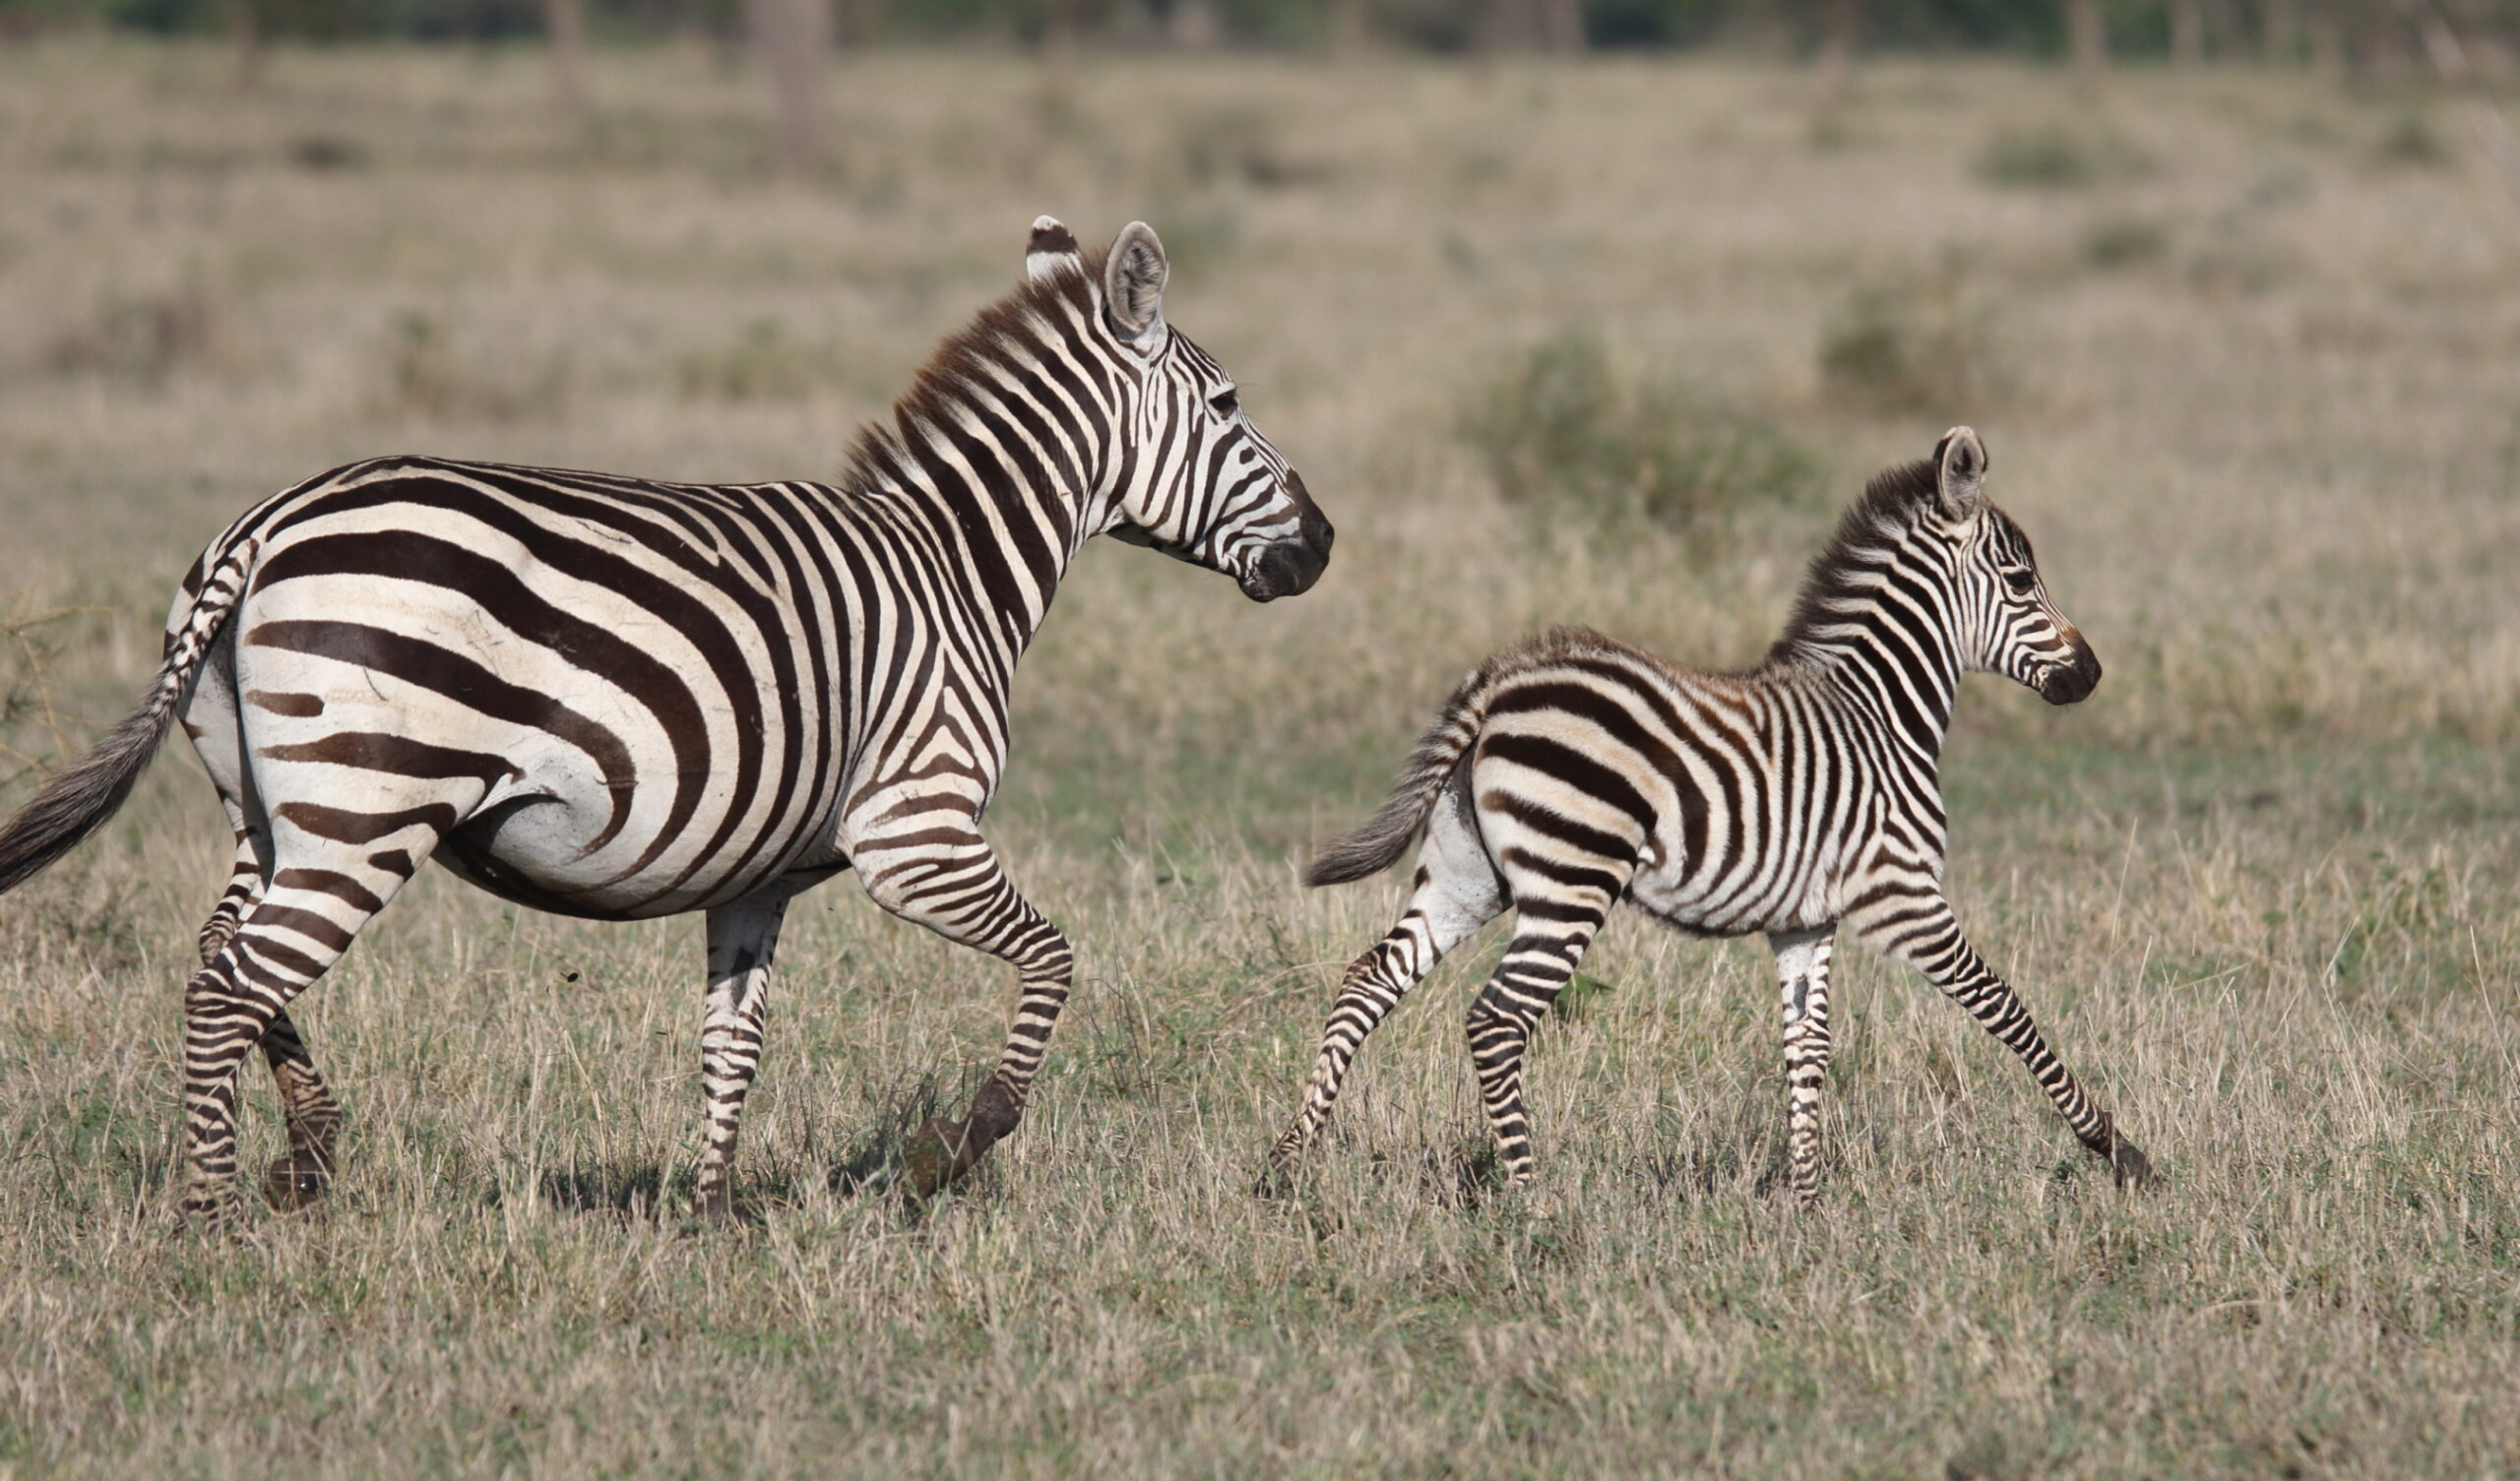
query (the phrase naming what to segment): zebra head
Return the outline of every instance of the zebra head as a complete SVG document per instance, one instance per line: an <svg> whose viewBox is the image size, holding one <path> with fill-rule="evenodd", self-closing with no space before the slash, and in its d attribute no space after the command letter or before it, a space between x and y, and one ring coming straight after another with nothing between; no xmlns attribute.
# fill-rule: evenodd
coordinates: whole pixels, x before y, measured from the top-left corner
<svg viewBox="0 0 2520 1481"><path fill-rule="evenodd" d="M1292 467L1252 424L1240 405L1234 380L1205 352L1166 322L1161 305L1169 266L1157 233L1136 221L1120 232L1095 275L1064 226L1045 216L1037 222L1027 271L1037 279L1073 269L1095 288L1102 357L1119 368L1118 443L1109 462L1108 529L1115 537L1234 578L1246 596L1261 602L1308 590L1326 567L1335 533Z"/></svg>
<svg viewBox="0 0 2520 1481"><path fill-rule="evenodd" d="M2051 705L2077 704L2094 690L2103 672L2095 653L2076 626L2055 607L2045 586L2028 537L2014 520L1985 496L1984 482L1988 458L1976 432L1964 425L1945 433L1933 456L1939 513L1956 544L1958 612L1963 662L1968 669L2000 673L2037 692Z"/></svg>

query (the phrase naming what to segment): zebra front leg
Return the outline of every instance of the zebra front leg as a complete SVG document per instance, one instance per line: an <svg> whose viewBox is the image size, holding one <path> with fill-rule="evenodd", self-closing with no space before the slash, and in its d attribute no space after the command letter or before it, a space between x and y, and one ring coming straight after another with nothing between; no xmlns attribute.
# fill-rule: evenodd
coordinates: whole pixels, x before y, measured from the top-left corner
<svg viewBox="0 0 2520 1481"><path fill-rule="evenodd" d="M1272 1147L1269 1170L1255 1190L1265 1195L1282 1186L1295 1159L1331 1114L1347 1072L1362 1043L1408 992L1433 970L1444 955L1494 917L1503 907L1496 877L1466 818L1450 808L1438 807L1421 853L1411 897L1401 917L1384 939L1350 965L1333 1005L1296 1120Z"/></svg>
<svg viewBox="0 0 2520 1481"><path fill-rule="evenodd" d="M1835 925L1810 930L1772 932L1769 939L1779 969L1788 1086L1787 1146L1790 1184L1796 1201L1807 1204L1818 1197L1820 1176L1819 1104L1832 1045L1828 1023L1828 970Z"/></svg>
<svg viewBox="0 0 2520 1481"><path fill-rule="evenodd" d="M990 1147L1015 1130L1071 986L1074 956L1068 942L1011 886L984 839L966 823L949 833L930 818L900 846L877 840L859 841L850 852L871 896L883 907L956 942L994 956L1017 967L1020 983L1018 1005L998 1064L959 1121L934 1117L912 1135L905 1156L904 1189L914 1200L928 1199L975 1168Z"/></svg>
<svg viewBox="0 0 2520 1481"><path fill-rule="evenodd" d="M733 1211L730 1175L744 1100L758 1070L773 960L787 903L795 891L777 884L707 912L708 983L702 1036L703 1090L706 1125L694 1198L701 1215L715 1219L731 1218Z"/></svg>
<svg viewBox="0 0 2520 1481"><path fill-rule="evenodd" d="M2098 1106L2050 1051L2028 1010L2005 980L1991 970L1961 933L1945 899L1937 895L1880 900L1867 909L1857 929L1883 954L1916 966L1973 1017L1984 1029L2017 1055L2085 1148L2109 1163L2119 1186L2139 1186L2150 1178L2149 1161L2135 1145L2117 1135L2112 1117Z"/></svg>

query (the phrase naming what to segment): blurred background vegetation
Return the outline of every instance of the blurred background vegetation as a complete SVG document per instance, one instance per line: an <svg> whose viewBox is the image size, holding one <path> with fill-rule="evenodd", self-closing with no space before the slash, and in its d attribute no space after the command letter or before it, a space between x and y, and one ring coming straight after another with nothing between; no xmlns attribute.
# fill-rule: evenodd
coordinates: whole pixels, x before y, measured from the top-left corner
<svg viewBox="0 0 2520 1481"><path fill-rule="evenodd" d="M2429 0L2413 8L2390 0L814 0L838 42L972 40L1009 46L1100 45L1297 49L1374 46L1443 54L1539 47L1554 50L1733 47L1772 54L1824 54L1834 45L1872 50L1974 50L2058 57L2095 42L2113 56L2190 60L2240 57L2392 68L2416 59L2405 17L2436 8L2469 34L2509 43L2520 31L2520 0ZM575 25L603 41L741 35L763 0L0 0L0 25L11 34L99 27L166 35L244 31L281 38L484 41L536 36Z"/></svg>

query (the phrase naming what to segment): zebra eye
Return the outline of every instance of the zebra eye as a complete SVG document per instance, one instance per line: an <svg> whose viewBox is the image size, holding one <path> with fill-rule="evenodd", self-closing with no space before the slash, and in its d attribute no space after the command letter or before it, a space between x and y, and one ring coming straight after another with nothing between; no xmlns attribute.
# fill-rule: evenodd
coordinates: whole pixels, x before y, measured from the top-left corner
<svg viewBox="0 0 2520 1481"><path fill-rule="evenodd" d="M2029 594L2035 587L2037 581L2035 574L2024 568L2016 568L2003 572L2003 579L2010 589L2017 594Z"/></svg>
<svg viewBox="0 0 2520 1481"><path fill-rule="evenodd" d="M1237 392L1229 389L1212 399L1208 404L1222 417L1231 417L1237 412L1239 405Z"/></svg>

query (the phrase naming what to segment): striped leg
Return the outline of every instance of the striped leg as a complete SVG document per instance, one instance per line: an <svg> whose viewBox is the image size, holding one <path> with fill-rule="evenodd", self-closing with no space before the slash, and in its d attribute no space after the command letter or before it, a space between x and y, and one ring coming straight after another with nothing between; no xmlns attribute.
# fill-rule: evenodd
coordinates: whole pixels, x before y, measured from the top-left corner
<svg viewBox="0 0 2520 1481"><path fill-rule="evenodd" d="M340 957L357 932L408 880L438 839L436 831L423 822L394 833L408 847L380 850L365 846L388 836L374 833L353 848L315 838L303 849L281 848L279 869L230 940L187 986L184 1089L186 1152L193 1171L181 1204L186 1217L221 1218L235 1168L234 1081L240 1062L260 1044L281 1081L293 1151L274 1167L270 1181L284 1203L300 1203L328 1179L340 1113L284 1010Z"/></svg>
<svg viewBox="0 0 2520 1481"><path fill-rule="evenodd" d="M278 1208L292 1209L309 1206L328 1191L335 1163L338 1137L343 1119L342 1109L315 1066L299 1032L285 1012L276 1014L262 1035L260 1046L279 1089L290 1151L271 1163L265 1173L265 1194Z"/></svg>
<svg viewBox="0 0 2520 1481"><path fill-rule="evenodd" d="M705 1140L697 1177L696 1202L703 1216L724 1219L733 1214L730 1174L744 1100L758 1070L773 960L786 906L794 892L776 885L707 912L708 983L702 1037L703 1087L706 1119Z"/></svg>
<svg viewBox="0 0 2520 1481"><path fill-rule="evenodd" d="M207 966L232 938L244 914L262 891L265 866L254 835L240 821L235 828L235 846L230 881L198 935L197 942L202 962ZM237 813L234 804L230 805L231 817Z"/></svg>
<svg viewBox="0 0 2520 1481"><path fill-rule="evenodd" d="M1961 933L1944 898L1934 895L1888 898L1868 908L1856 924L1862 937L1888 956L1914 965L1964 1008L1990 1034L2019 1057L2086 1149L2110 1163L2120 1186L2139 1185L2149 1177L2149 1162L2135 1145L2117 1136L2111 1116L2097 1106L2051 1051L2014 990L1988 967Z"/></svg>
<svg viewBox="0 0 2520 1481"><path fill-rule="evenodd" d="M1784 1051L1789 1085L1787 1146L1791 1187L1796 1200L1808 1203L1819 1193L1819 1104L1832 1045L1828 1024L1828 974L1835 925L1812 930L1771 933L1770 941L1779 968L1784 1028Z"/></svg>
<svg viewBox="0 0 2520 1481"><path fill-rule="evenodd" d="M913 1134L906 1159L903 1184L913 1199L927 1199L970 1171L993 1144L1015 1130L1071 985L1074 958L1069 943L1008 882L985 840L964 820L930 820L897 848L882 842L860 843L851 854L870 895L883 908L1016 966L1020 980L1019 1002L997 1067L959 1121L935 1117Z"/></svg>
<svg viewBox="0 0 2520 1481"><path fill-rule="evenodd" d="M1466 813L1440 805L1430 823L1412 895L1399 920L1381 942L1350 964L1332 1008L1321 1046L1297 1118L1272 1148L1270 1174L1262 1180L1261 1191L1271 1190L1330 1116L1347 1071L1363 1042L1408 992L1435 967L1444 955L1494 917L1504 906L1496 878Z"/></svg>
<svg viewBox="0 0 2520 1481"><path fill-rule="evenodd" d="M291 1150L267 1166L264 1179L266 1197L278 1207L293 1210L311 1205L328 1190L343 1112L315 1066L300 1033L284 1011L274 1016L259 1043L277 1085ZM245 915L262 895L266 867L256 835L239 822L231 880L197 938L204 966L212 965L234 937ZM242 817L231 802L231 815Z"/></svg>
<svg viewBox="0 0 2520 1481"><path fill-rule="evenodd" d="M1544 912L1518 891L1517 935L1495 973L1469 1011L1468 1031L1471 1053L1499 1157L1509 1185L1528 1185L1535 1174L1522 1083L1525 1053L1532 1029L1569 980L1611 904L1612 898L1582 899L1590 891L1547 902Z"/></svg>

